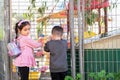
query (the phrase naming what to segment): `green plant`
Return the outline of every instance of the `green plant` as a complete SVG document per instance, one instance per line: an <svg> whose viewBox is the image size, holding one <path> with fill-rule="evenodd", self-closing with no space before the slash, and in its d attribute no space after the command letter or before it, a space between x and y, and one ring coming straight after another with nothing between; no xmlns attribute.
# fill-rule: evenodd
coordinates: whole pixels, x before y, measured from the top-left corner
<svg viewBox="0 0 120 80"><path fill-rule="evenodd" d="M28 7L28 13L23 13L23 18L26 19L33 21L34 21L35 17L38 18L44 16L44 14L47 8L46 1L42 1L42 3L40 7L36 6L36 0L30 0L30 5ZM42 33L43 31L44 22L40 22L42 23L37 24L37 28L35 29L37 29L37 33L38 35ZM35 15L34 14L35 12L39 14Z"/></svg>
<svg viewBox="0 0 120 80"><path fill-rule="evenodd" d="M116 73L114 73L114 80L120 80L120 72Z"/></svg>
<svg viewBox="0 0 120 80"><path fill-rule="evenodd" d="M102 70L102 71L95 73L96 72L91 72L89 75L90 78L97 80L106 80L112 78L114 78L114 74L112 73L108 73L108 74L104 71L106 70Z"/></svg>
<svg viewBox="0 0 120 80"><path fill-rule="evenodd" d="M99 34L103 33L101 31L101 26L105 25L104 26L104 30L106 30L103 32L108 32L107 20L108 16L107 18L107 12L108 10L112 10L112 9L117 7L118 0L117 0L113 3L109 3L110 5L106 7L100 7L102 8L97 7L97 5L100 5L110 0L85 0L84 3L86 5L84 5L85 8L83 16L84 16L85 22L84 20L84 24L85 28L84 26L84 31L88 31L88 26L92 27L95 23L96 22L98 22L98 26ZM95 1L99 3L100 4L92 4L96 6L94 7L95 8L91 8L92 1ZM77 8L77 1L79 0L74 0L74 4ZM101 14L104 10L104 19ZM82 3L82 1L80 2ZM82 4L81 5L83 6Z"/></svg>
<svg viewBox="0 0 120 80"><path fill-rule="evenodd" d="M78 73L75 78L75 79L71 76L67 76L66 75L65 80L81 80L81 75L82 74Z"/></svg>
<svg viewBox="0 0 120 80"><path fill-rule="evenodd" d="M73 77L69 76L67 76L66 75L65 80L73 80Z"/></svg>
<svg viewBox="0 0 120 80"><path fill-rule="evenodd" d="M29 5L27 10L29 11L25 13L23 13L23 18L26 19L33 20L33 22L36 15L35 14L34 16L35 12L39 14L37 14L37 19L38 17L42 17L44 15L46 8L47 10L46 1L42 1L42 5L40 7L36 6L36 0L30 0L30 5Z"/></svg>
<svg viewBox="0 0 120 80"><path fill-rule="evenodd" d="M38 35L43 33L43 25L45 24L43 20L42 22L37 24L37 33Z"/></svg>
<svg viewBox="0 0 120 80"><path fill-rule="evenodd" d="M89 10L85 12L85 19L87 24L91 26L95 23L98 17L98 13L97 13L94 11L89 11Z"/></svg>

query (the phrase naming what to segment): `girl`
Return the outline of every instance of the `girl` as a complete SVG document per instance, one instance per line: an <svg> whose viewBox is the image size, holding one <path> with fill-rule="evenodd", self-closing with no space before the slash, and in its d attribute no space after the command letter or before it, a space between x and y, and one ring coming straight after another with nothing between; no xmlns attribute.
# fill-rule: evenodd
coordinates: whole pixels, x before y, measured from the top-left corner
<svg viewBox="0 0 120 80"><path fill-rule="evenodd" d="M34 66L35 66L36 62L35 64L35 59L33 55L33 48L37 48L43 45L42 44L42 43L37 42L33 40L29 37L30 29L30 25L29 21L24 20L20 20L22 21L17 22L15 27L16 39L19 44L20 44L20 48L22 52L21 55L14 59L13 64L14 62L14 65L18 67L19 75L20 73L21 80L28 80L29 76L29 67Z"/></svg>

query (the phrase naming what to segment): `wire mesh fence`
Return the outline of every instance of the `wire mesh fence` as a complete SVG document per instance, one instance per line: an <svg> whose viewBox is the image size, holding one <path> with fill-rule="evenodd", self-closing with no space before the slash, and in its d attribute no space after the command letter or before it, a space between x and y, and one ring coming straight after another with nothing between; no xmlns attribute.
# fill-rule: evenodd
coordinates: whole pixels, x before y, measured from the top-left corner
<svg viewBox="0 0 120 80"><path fill-rule="evenodd" d="M84 5L88 7L86 8L85 6L85 12L86 12L84 16L85 18L85 23L81 23L85 25L84 28L84 64L85 80L91 80L90 76L89 78L89 73L94 72L96 73L102 71L100 70L104 70L108 73L113 72L111 73L116 73L120 72L120 61L119 56L120 58L119 49L120 49L119 42L120 38L119 33L120 35L120 29L119 31L120 26L119 22L118 22L120 18L119 9L120 11L120 1L116 0L85 0L85 1L92 2ZM12 0L12 17L13 25L17 20L25 18L25 12L27 16L31 11L32 18L29 17L32 25L31 34L32 32L31 37L34 39L38 39L38 38L40 34L44 34L45 35L44 40L44 44L46 41L46 37L47 37L51 34L51 30L54 25L61 25L64 29L64 36L63 38L67 39L69 43L70 37L70 36L67 31L70 29L68 29L67 18L67 14L68 14L66 9L67 9L69 2L68 0L61 0L57 1L53 0L45 1L47 0L36 0L35 4L33 3L31 4L30 0ZM79 67L80 69L79 63L80 65L79 58L79 52L78 48L79 44L78 33L78 19L76 16L78 15L74 15L74 27L75 41L76 53L75 51L76 57L76 66L75 64L76 69L76 73L79 73L80 71ZM33 68L31 68L31 72L37 72L37 68L38 68L44 65L49 65L49 54L45 53L45 56L38 58L36 58L37 64L38 65ZM71 59L72 61L71 54L70 50L69 48L68 54L68 58L69 70L68 72L71 76L71 67L74 65L71 65ZM42 12L41 8L38 7L43 7L44 5L46 10ZM40 13L36 10L41 10L41 13ZM45 2L46 5L42 4L42 2ZM74 7L76 11L76 7L74 5ZM28 9L29 6L32 9ZM38 32L38 26L40 30ZM36 5L34 6L31 7L31 5ZM83 6L83 4L79 4L82 6ZM74 10L74 14L76 14L75 12ZM83 1L83 0L79 0L82 1Z"/></svg>

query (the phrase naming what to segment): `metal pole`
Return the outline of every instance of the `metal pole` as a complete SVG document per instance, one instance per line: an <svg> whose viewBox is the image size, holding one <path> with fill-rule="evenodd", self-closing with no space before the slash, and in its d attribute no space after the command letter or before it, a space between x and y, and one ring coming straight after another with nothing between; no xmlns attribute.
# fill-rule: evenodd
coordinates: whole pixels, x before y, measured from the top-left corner
<svg viewBox="0 0 120 80"><path fill-rule="evenodd" d="M84 47L83 49L84 41L84 17L85 19L84 12L84 0L81 0L82 2L82 4L80 4L80 0L78 0L77 0L77 4L78 14L78 34L81 34L77 36L79 37L79 61L80 62L79 65L80 72L82 76L82 79L80 80L84 80ZM82 10L81 7L80 6L82 6Z"/></svg>
<svg viewBox="0 0 120 80"><path fill-rule="evenodd" d="M9 37L11 39L8 41L12 41L13 37L12 28L12 0L9 0L9 23L10 33ZM12 71L13 65L12 60L13 59L9 58L9 66L10 70L9 68L10 72L10 80L18 80L18 76L16 75L17 73L16 74Z"/></svg>
<svg viewBox="0 0 120 80"><path fill-rule="evenodd" d="M69 8L70 6L69 13L69 22L70 26L69 24L70 28L70 35L71 49L71 53L72 57L71 55L72 59L72 75L75 80L76 72L76 66L75 62L76 64L75 59L76 61L75 56L75 48L74 44L75 46L74 37L74 1L73 0L69 0L70 4Z"/></svg>
<svg viewBox="0 0 120 80"><path fill-rule="evenodd" d="M107 16L108 18L107 13L107 8L104 8L104 16L105 28L105 33L108 32L108 21Z"/></svg>
<svg viewBox="0 0 120 80"><path fill-rule="evenodd" d="M82 38L81 42L82 46L81 51L82 49L81 53L82 51L81 58L82 56L81 61L81 69L82 77L83 79L81 80L85 80L84 71L84 33L85 21L85 0L81 0L83 1L82 7L83 5L82 10L82 29L81 34L82 32Z"/></svg>
<svg viewBox="0 0 120 80"><path fill-rule="evenodd" d="M10 77L10 71L9 66L10 68L9 63L9 59L7 53L7 44L10 38L10 19L9 21L10 17L10 8L9 10L10 4L9 5L10 1L11 0L4 0L4 25L5 29L4 27L5 34L4 41L4 48L3 46L4 53L3 57L4 63L5 77L5 80L11 80Z"/></svg>

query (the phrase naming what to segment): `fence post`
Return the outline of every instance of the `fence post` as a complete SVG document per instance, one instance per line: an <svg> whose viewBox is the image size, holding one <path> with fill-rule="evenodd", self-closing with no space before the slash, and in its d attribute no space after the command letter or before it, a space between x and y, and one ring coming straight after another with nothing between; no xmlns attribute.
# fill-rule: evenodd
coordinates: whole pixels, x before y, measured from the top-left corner
<svg viewBox="0 0 120 80"><path fill-rule="evenodd" d="M76 61L75 56L75 48L74 35L74 1L73 0L69 0L70 4L69 9L69 23L70 31L70 35L71 49L71 53L72 57L71 55L72 59L72 67L71 65L72 69L72 75L75 80L76 72L76 63L75 59Z"/></svg>
<svg viewBox="0 0 120 80"><path fill-rule="evenodd" d="M86 17L84 16L84 0L77 0L77 12L78 12L78 34L80 34L80 35L78 35L79 38L78 38L79 39L79 43L78 43L79 44L79 69L80 69L80 72L82 76L82 79L81 80L84 80L84 18ZM80 4L82 2L82 4ZM80 1L82 1L80 2Z"/></svg>

